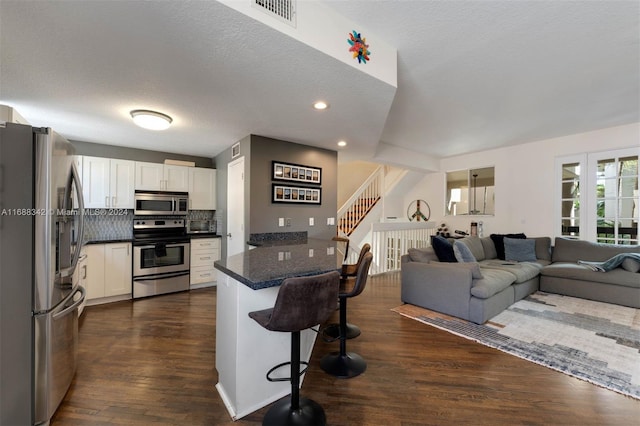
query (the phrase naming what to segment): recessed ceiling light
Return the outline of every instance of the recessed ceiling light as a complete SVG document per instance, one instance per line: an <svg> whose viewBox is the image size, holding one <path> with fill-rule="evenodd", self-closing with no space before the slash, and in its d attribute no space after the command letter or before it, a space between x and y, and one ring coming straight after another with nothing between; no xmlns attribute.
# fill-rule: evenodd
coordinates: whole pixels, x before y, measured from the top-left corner
<svg viewBox="0 0 640 426"><path fill-rule="evenodd" d="M336 144L340 147L345 147L347 144L347 142L343 140L340 141Z"/></svg>
<svg viewBox="0 0 640 426"><path fill-rule="evenodd" d="M164 130L168 128L171 124L173 120L170 116L159 112L148 110L132 110L130 114L135 124L146 129L153 130Z"/></svg>
<svg viewBox="0 0 640 426"><path fill-rule="evenodd" d="M313 106L316 110L323 110L328 108L329 106L329 104L323 101L318 101L314 103Z"/></svg>

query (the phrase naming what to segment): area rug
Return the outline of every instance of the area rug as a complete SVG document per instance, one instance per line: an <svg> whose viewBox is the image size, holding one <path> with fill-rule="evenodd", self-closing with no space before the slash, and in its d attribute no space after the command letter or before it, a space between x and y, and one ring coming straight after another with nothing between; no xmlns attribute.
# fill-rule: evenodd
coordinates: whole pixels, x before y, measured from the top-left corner
<svg viewBox="0 0 640 426"><path fill-rule="evenodd" d="M482 326L453 317L407 304L393 309L397 313L468 339L536 363L640 400L640 310L626 307L559 295L537 292L527 298L517 302Z"/></svg>

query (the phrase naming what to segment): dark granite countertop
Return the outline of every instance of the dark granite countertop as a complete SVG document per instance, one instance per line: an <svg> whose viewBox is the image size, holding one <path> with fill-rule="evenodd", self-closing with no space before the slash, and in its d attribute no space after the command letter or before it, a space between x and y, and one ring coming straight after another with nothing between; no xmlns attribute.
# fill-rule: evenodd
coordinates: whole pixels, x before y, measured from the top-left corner
<svg viewBox="0 0 640 426"><path fill-rule="evenodd" d="M95 239L89 240L84 242L84 245L101 244L117 243L132 242L132 238L124 238L122 239L103 239L105 240Z"/></svg>
<svg viewBox="0 0 640 426"><path fill-rule="evenodd" d="M330 240L308 239L303 242L297 240L292 244L290 240L288 244L264 245L214 262L215 268L255 290L263 289L280 285L285 278L291 277L315 275L341 269L342 257L336 249L337 242Z"/></svg>
<svg viewBox="0 0 640 426"><path fill-rule="evenodd" d="M189 234L187 235L191 238L189 239L209 238L221 238L221 235L214 233L196 233L194 234Z"/></svg>

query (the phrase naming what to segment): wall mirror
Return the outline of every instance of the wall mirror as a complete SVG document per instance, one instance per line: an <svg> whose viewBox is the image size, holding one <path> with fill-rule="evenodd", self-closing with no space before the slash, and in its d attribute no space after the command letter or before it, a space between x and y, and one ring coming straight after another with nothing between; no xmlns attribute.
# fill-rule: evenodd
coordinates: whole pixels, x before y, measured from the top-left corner
<svg viewBox="0 0 640 426"><path fill-rule="evenodd" d="M446 191L447 204L446 205L446 215L494 215L495 211L495 180L494 167L480 168L447 172Z"/></svg>

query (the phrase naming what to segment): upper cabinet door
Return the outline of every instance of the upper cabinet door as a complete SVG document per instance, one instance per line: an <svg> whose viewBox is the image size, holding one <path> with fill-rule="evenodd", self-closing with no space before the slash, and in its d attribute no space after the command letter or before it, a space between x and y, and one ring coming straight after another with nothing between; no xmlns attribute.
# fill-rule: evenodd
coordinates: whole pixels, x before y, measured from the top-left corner
<svg viewBox="0 0 640 426"><path fill-rule="evenodd" d="M189 189L189 173L190 167L173 165L164 165L164 186L163 190L172 191L187 192Z"/></svg>
<svg viewBox="0 0 640 426"><path fill-rule="evenodd" d="M216 169L198 168L190 168L189 173L189 190L190 210L216 210Z"/></svg>
<svg viewBox="0 0 640 426"><path fill-rule="evenodd" d="M109 207L123 209L134 209L134 194L135 172L135 162L128 160L120 160L112 159L110 163L110 189L111 203Z"/></svg>
<svg viewBox="0 0 640 426"><path fill-rule="evenodd" d="M162 184L164 180L164 165L159 163L135 162L135 190L151 190L156 191L165 189Z"/></svg>
<svg viewBox="0 0 640 426"><path fill-rule="evenodd" d="M109 187L110 181L109 177L110 173L110 159L106 158L83 156L82 161L82 182L84 202L85 208L103 208L110 207L110 198Z"/></svg>

